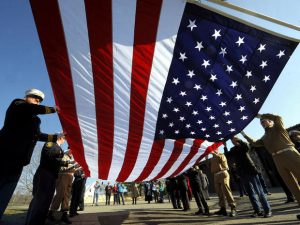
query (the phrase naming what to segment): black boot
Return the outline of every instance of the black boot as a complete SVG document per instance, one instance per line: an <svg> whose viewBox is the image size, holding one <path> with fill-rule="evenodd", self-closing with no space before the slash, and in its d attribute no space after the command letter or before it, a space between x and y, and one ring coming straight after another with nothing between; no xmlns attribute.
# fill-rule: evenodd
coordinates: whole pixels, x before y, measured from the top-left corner
<svg viewBox="0 0 300 225"><path fill-rule="evenodd" d="M63 212L63 214L61 218L61 221L67 224L72 224L72 223L69 219L67 212Z"/></svg>
<svg viewBox="0 0 300 225"><path fill-rule="evenodd" d="M199 215L203 214L203 210L201 209L199 209L196 213L195 211L195 215Z"/></svg>
<svg viewBox="0 0 300 225"><path fill-rule="evenodd" d="M208 210L207 208L203 214L205 216L210 216L209 208Z"/></svg>
<svg viewBox="0 0 300 225"><path fill-rule="evenodd" d="M225 208L223 207L221 207L220 210L216 211L214 214L218 215L227 216L227 212Z"/></svg>
<svg viewBox="0 0 300 225"><path fill-rule="evenodd" d="M47 217L47 219L51 221L55 221L55 216L54 218L53 211L51 210L49 210Z"/></svg>

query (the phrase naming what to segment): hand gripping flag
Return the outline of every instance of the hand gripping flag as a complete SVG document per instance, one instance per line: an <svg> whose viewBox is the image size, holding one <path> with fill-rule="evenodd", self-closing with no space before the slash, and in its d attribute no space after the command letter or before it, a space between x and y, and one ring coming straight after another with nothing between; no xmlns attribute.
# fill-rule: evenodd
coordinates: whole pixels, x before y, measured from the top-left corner
<svg viewBox="0 0 300 225"><path fill-rule="evenodd" d="M150 180L177 175L190 167L202 157L219 146L222 142L243 129L256 115L295 48L297 43L274 36L182 0L57 0L31 0L31 5L56 102L61 110L59 116L75 158L83 167L87 175L105 180L132 181Z"/></svg>

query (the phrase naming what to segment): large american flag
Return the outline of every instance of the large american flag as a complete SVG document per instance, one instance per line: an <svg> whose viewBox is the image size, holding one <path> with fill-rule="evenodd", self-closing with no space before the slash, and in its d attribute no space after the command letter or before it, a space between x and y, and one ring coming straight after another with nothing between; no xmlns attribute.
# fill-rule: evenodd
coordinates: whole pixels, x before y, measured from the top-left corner
<svg viewBox="0 0 300 225"><path fill-rule="evenodd" d="M30 0L56 102L61 110L59 116L64 130L68 135L68 142L75 158L83 167L87 175L106 180L129 181L138 181L162 178L179 174L198 162L204 155L218 147L222 141L241 131L253 118L257 113L295 48L297 43L274 36L182 0L100 0Z"/></svg>

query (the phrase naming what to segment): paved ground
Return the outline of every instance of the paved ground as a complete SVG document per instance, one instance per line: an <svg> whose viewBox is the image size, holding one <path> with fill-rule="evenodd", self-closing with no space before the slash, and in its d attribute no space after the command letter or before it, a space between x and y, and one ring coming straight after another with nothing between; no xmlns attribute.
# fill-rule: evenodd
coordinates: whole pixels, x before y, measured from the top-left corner
<svg viewBox="0 0 300 225"><path fill-rule="evenodd" d="M238 216L234 218L218 216L197 216L193 215L195 211L197 211L195 202L191 201L191 211L185 212L178 210L174 210L169 202L163 203L154 203L148 204L141 200L137 202L137 205L132 205L129 201L124 205L117 205L105 206L102 204L99 206L86 206L85 212L80 212L80 215L70 219L73 221L73 225L127 225L166 225L177 224L184 225L203 224L226 225L237 224L248 225L252 224L271 225L285 225L300 224L300 220L296 220L296 214L300 213L297 203L293 203L285 204L285 195L278 189L272 189L272 195L268 196L273 210L273 217L269 218L252 218L248 216L253 212L250 206L249 200L246 196L242 198L236 197L238 212ZM7 210L5 215L1 224L12 225L23 225L26 214L27 208L26 206L22 206L18 207L11 207ZM208 202L212 213L218 209L216 196L211 198Z"/></svg>

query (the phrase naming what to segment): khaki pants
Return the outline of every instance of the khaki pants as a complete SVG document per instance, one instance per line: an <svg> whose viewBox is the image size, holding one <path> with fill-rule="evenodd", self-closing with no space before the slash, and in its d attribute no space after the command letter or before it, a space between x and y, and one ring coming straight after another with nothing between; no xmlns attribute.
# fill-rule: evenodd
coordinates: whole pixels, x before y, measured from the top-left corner
<svg viewBox="0 0 300 225"><path fill-rule="evenodd" d="M295 197L299 205L300 205L300 190L299 186L298 181L300 181L300 155L295 148L291 148L291 151L287 151L277 155L273 156L274 161L279 173L287 186L292 193Z"/></svg>
<svg viewBox="0 0 300 225"><path fill-rule="evenodd" d="M56 193L52 201L51 205L50 210L58 210L60 205L61 205L61 211L68 211L69 209L69 203L71 194L71 190L73 178L73 174L72 173L66 174L59 174L56 185Z"/></svg>
<svg viewBox="0 0 300 225"><path fill-rule="evenodd" d="M229 206L234 207L235 207L235 202L231 192L230 185L229 186L230 180L229 175L227 171L223 171L223 172L216 174L214 174L214 184L217 195L218 193L219 201L219 206L225 208L226 208L225 199L225 195Z"/></svg>

